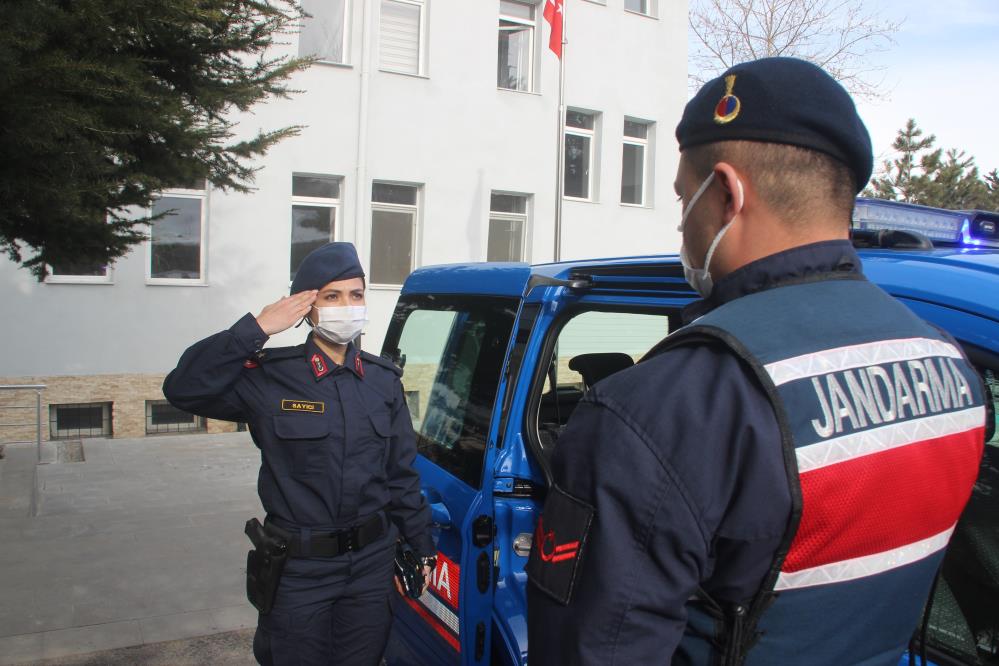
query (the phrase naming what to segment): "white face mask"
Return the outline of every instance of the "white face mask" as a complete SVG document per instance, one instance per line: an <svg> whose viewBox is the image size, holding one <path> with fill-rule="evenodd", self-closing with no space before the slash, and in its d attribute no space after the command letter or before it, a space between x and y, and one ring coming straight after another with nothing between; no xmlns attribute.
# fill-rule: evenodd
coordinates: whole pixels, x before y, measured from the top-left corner
<svg viewBox="0 0 999 666"><path fill-rule="evenodd" d="M702 268L692 268L685 244L681 246L680 257L684 270L685 279L702 298L707 298L713 290L713 281L709 268L712 257L721 240L735 221L735 215L732 219L723 227L714 238L707 251ZM683 211L680 224L677 229L682 233L686 222L694 206L714 179L715 175L713 171L703 182L693 196ZM741 209L743 194L741 181L735 180L739 190L739 201L737 205Z"/></svg>
<svg viewBox="0 0 999 666"><path fill-rule="evenodd" d="M349 343L359 335L368 321L365 306L347 306L319 307L313 306L318 312L318 323L313 325L313 330L320 336L331 343L343 345Z"/></svg>

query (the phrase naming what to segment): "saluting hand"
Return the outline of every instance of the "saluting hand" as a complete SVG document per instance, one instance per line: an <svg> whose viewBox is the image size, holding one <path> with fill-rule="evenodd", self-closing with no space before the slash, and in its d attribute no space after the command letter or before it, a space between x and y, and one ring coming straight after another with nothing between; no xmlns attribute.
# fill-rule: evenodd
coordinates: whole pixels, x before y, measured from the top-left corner
<svg viewBox="0 0 999 666"><path fill-rule="evenodd" d="M303 317L308 314L319 290L307 290L290 296L284 297L273 303L264 307L256 319L257 323L268 336L284 331L295 324Z"/></svg>

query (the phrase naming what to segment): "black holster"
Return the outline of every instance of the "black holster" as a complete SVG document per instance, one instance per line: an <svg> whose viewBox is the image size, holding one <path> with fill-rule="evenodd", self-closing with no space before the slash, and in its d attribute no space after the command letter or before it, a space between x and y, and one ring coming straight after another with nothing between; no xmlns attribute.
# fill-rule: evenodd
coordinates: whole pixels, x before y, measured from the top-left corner
<svg viewBox="0 0 999 666"><path fill-rule="evenodd" d="M263 615L268 614L273 606L283 569L288 558L288 536L273 525L263 526L256 517L246 522L245 532L255 548L248 552L246 570L247 577L246 582L247 597L253 606Z"/></svg>

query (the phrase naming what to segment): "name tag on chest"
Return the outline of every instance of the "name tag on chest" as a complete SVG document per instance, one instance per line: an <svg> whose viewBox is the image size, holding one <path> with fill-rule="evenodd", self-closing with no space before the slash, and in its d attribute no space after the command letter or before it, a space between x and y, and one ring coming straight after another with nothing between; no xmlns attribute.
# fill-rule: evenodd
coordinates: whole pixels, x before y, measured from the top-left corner
<svg viewBox="0 0 999 666"><path fill-rule="evenodd" d="M282 411L307 412L320 414L324 413L324 403L309 401L282 399L281 406Z"/></svg>

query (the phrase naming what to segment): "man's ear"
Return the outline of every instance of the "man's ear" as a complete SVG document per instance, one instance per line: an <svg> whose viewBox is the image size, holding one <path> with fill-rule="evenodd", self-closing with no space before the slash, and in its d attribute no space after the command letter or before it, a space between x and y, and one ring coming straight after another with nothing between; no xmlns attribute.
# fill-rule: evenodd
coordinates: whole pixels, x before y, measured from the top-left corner
<svg viewBox="0 0 999 666"><path fill-rule="evenodd" d="M725 221L727 222L740 213L745 206L746 194L742 176L737 169L727 162L718 162L714 168L715 177L727 193L725 208Z"/></svg>

